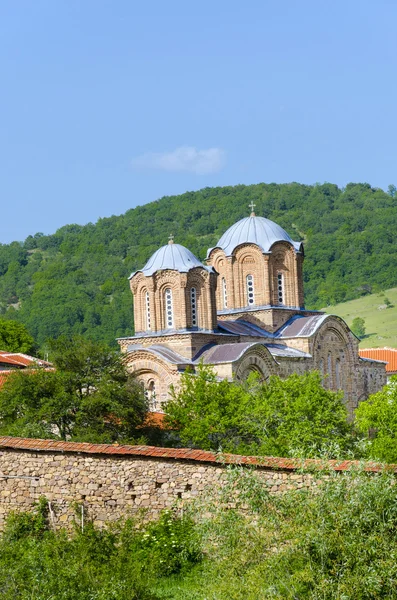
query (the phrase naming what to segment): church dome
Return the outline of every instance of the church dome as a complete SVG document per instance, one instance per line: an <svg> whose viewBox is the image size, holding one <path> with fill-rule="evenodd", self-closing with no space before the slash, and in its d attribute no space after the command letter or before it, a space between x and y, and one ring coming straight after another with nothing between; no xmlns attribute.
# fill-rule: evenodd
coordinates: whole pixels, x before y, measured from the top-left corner
<svg viewBox="0 0 397 600"><path fill-rule="evenodd" d="M283 228L269 219L252 214L250 217L243 218L229 228L221 237L215 247L224 250L226 256L230 256L239 245L248 243L255 244L265 253L270 252L272 245L277 242L282 241L287 242L293 246L296 252L302 252L302 242L294 242ZM207 258L211 252L214 248L208 250Z"/></svg>
<svg viewBox="0 0 397 600"><path fill-rule="evenodd" d="M173 270L184 273L189 271L194 268L199 267L211 272L213 268L204 266L194 254L187 248L179 244L174 243L171 241L157 250L151 257L142 269L136 272L140 272L149 277L159 270ZM131 273L130 279L132 278L135 273Z"/></svg>

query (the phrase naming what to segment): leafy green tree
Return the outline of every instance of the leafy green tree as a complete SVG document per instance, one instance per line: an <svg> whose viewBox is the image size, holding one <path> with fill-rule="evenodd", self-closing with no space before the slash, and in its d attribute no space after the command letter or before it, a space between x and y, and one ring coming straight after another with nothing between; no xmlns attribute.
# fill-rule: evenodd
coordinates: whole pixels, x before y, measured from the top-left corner
<svg viewBox="0 0 397 600"><path fill-rule="evenodd" d="M27 329L23 324L16 321L0 319L0 350L4 350L13 353L20 352L29 354L34 351L35 345L33 337L28 333Z"/></svg>
<svg viewBox="0 0 397 600"><path fill-rule="evenodd" d="M80 338L61 338L51 344L55 370L47 370L38 368L20 371L10 376L0 390L0 432L4 434L31 437L54 437L82 441L111 442L132 440L136 434L136 427L142 423L147 410L146 402L142 388L134 378L127 372L119 354L103 345Z"/></svg>
<svg viewBox="0 0 397 600"><path fill-rule="evenodd" d="M182 376L180 388L172 393L172 399L165 405L166 419L171 427L179 431L182 444L197 446L204 449L222 449L226 451L267 455L288 456L299 454L318 456L324 453L338 455L353 447L352 427L347 420L347 411L340 394L322 388L320 375L313 371L302 376L293 375L284 380L273 376L268 382L262 385L254 375L243 385L234 382L218 381L212 369L201 365L196 376L188 372Z"/></svg>
<svg viewBox="0 0 397 600"><path fill-rule="evenodd" d="M307 244L304 273L306 305L313 309L359 297L371 290L388 289L397 286L397 243L393 233L397 227L396 196L364 183L349 184L343 189L329 183L318 185L260 183L247 186L242 185L207 188L177 196L164 197L157 201L128 211L122 215L102 219L84 226L70 225L61 228L53 235L35 234L22 243L0 244L0 313L26 325L41 348L48 338L58 337L62 333L83 335L115 346L115 337L133 335L133 318L130 293L127 278L131 272L141 267L153 252L168 239L169 232L173 231L178 242L187 246L200 258L205 258L207 247L212 247L229 226L248 214L248 206L253 200L258 215L265 215L278 223L295 239L303 239Z"/></svg>
<svg viewBox="0 0 397 600"><path fill-rule="evenodd" d="M361 317L355 317L353 320L351 327L351 331L360 339L362 339L365 335L366 331L365 324L365 320Z"/></svg>
<svg viewBox="0 0 397 600"><path fill-rule="evenodd" d="M355 417L357 428L363 433L368 435L368 452L370 458L390 463L397 463L397 376L394 376L386 386L380 391L370 396L367 400L360 403L356 411Z"/></svg>

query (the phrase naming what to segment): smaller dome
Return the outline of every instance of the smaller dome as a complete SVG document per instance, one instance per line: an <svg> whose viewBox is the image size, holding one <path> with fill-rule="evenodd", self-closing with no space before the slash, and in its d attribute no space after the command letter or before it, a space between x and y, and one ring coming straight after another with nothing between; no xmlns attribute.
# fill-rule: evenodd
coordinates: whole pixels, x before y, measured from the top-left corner
<svg viewBox="0 0 397 600"><path fill-rule="evenodd" d="M192 252L182 245L170 242L158 249L150 258L143 268L131 274L130 279L137 273L140 272L149 277L159 270L174 270L180 272L187 272L194 268L202 268L212 272L213 268L204 266Z"/></svg>
<svg viewBox="0 0 397 600"><path fill-rule="evenodd" d="M292 245L296 252L302 252L302 242L294 242L283 228L271 220L253 215L249 217L243 218L228 229L219 240L215 248L220 248L224 250L226 256L230 256L238 245L250 243L255 244L265 253L270 252L272 245L277 242L281 241L285 241ZM214 248L208 249L207 258L211 252Z"/></svg>

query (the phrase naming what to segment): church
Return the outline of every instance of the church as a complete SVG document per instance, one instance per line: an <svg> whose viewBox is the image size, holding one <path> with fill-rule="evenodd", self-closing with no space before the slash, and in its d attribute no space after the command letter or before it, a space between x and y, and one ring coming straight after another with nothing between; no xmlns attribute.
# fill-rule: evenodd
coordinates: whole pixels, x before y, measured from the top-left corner
<svg viewBox="0 0 397 600"><path fill-rule="evenodd" d="M117 339L129 370L143 383L153 412L160 412L168 397L170 384L177 385L181 374L188 368L194 371L200 363L212 366L219 378L243 380L254 370L265 381L272 375L286 377L293 373L302 374L307 371L318 370L321 374L325 388L343 391L348 410L352 415L358 403L377 391L386 383L385 363L360 357L358 351L359 341L340 317L304 308L303 271L304 251L303 244L292 240L285 230L269 219L256 215L251 204L251 214L231 226L221 237L215 247L208 249L205 265L187 248L174 242L173 237L153 254L144 267L130 275L130 286L134 299L135 336Z"/></svg>

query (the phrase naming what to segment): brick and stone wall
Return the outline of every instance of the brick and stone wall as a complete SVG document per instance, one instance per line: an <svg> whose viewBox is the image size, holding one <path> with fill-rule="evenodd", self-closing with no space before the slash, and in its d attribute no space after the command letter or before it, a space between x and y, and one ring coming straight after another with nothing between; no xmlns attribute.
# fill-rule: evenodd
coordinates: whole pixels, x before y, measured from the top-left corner
<svg viewBox="0 0 397 600"><path fill-rule="evenodd" d="M146 509L148 518L155 518L162 509L186 502L193 498L207 497L209 492L224 484L226 475L225 468L228 464L255 465L258 474L271 493L282 493L286 490L316 485L315 474L301 472L302 462L293 459L248 457L225 454L221 461L216 454L199 450L171 449L142 446L122 446L98 444L87 444L3 437L0 441L0 530L4 523L4 519L11 510L28 510L44 495L51 504L51 515L55 527L71 526L75 518L76 502L83 507L85 516L99 526ZM326 466L339 472L348 469L355 463L351 461L339 462L329 461ZM305 461L306 466L324 466L320 461ZM368 464L367 469L375 472L378 467Z"/></svg>

